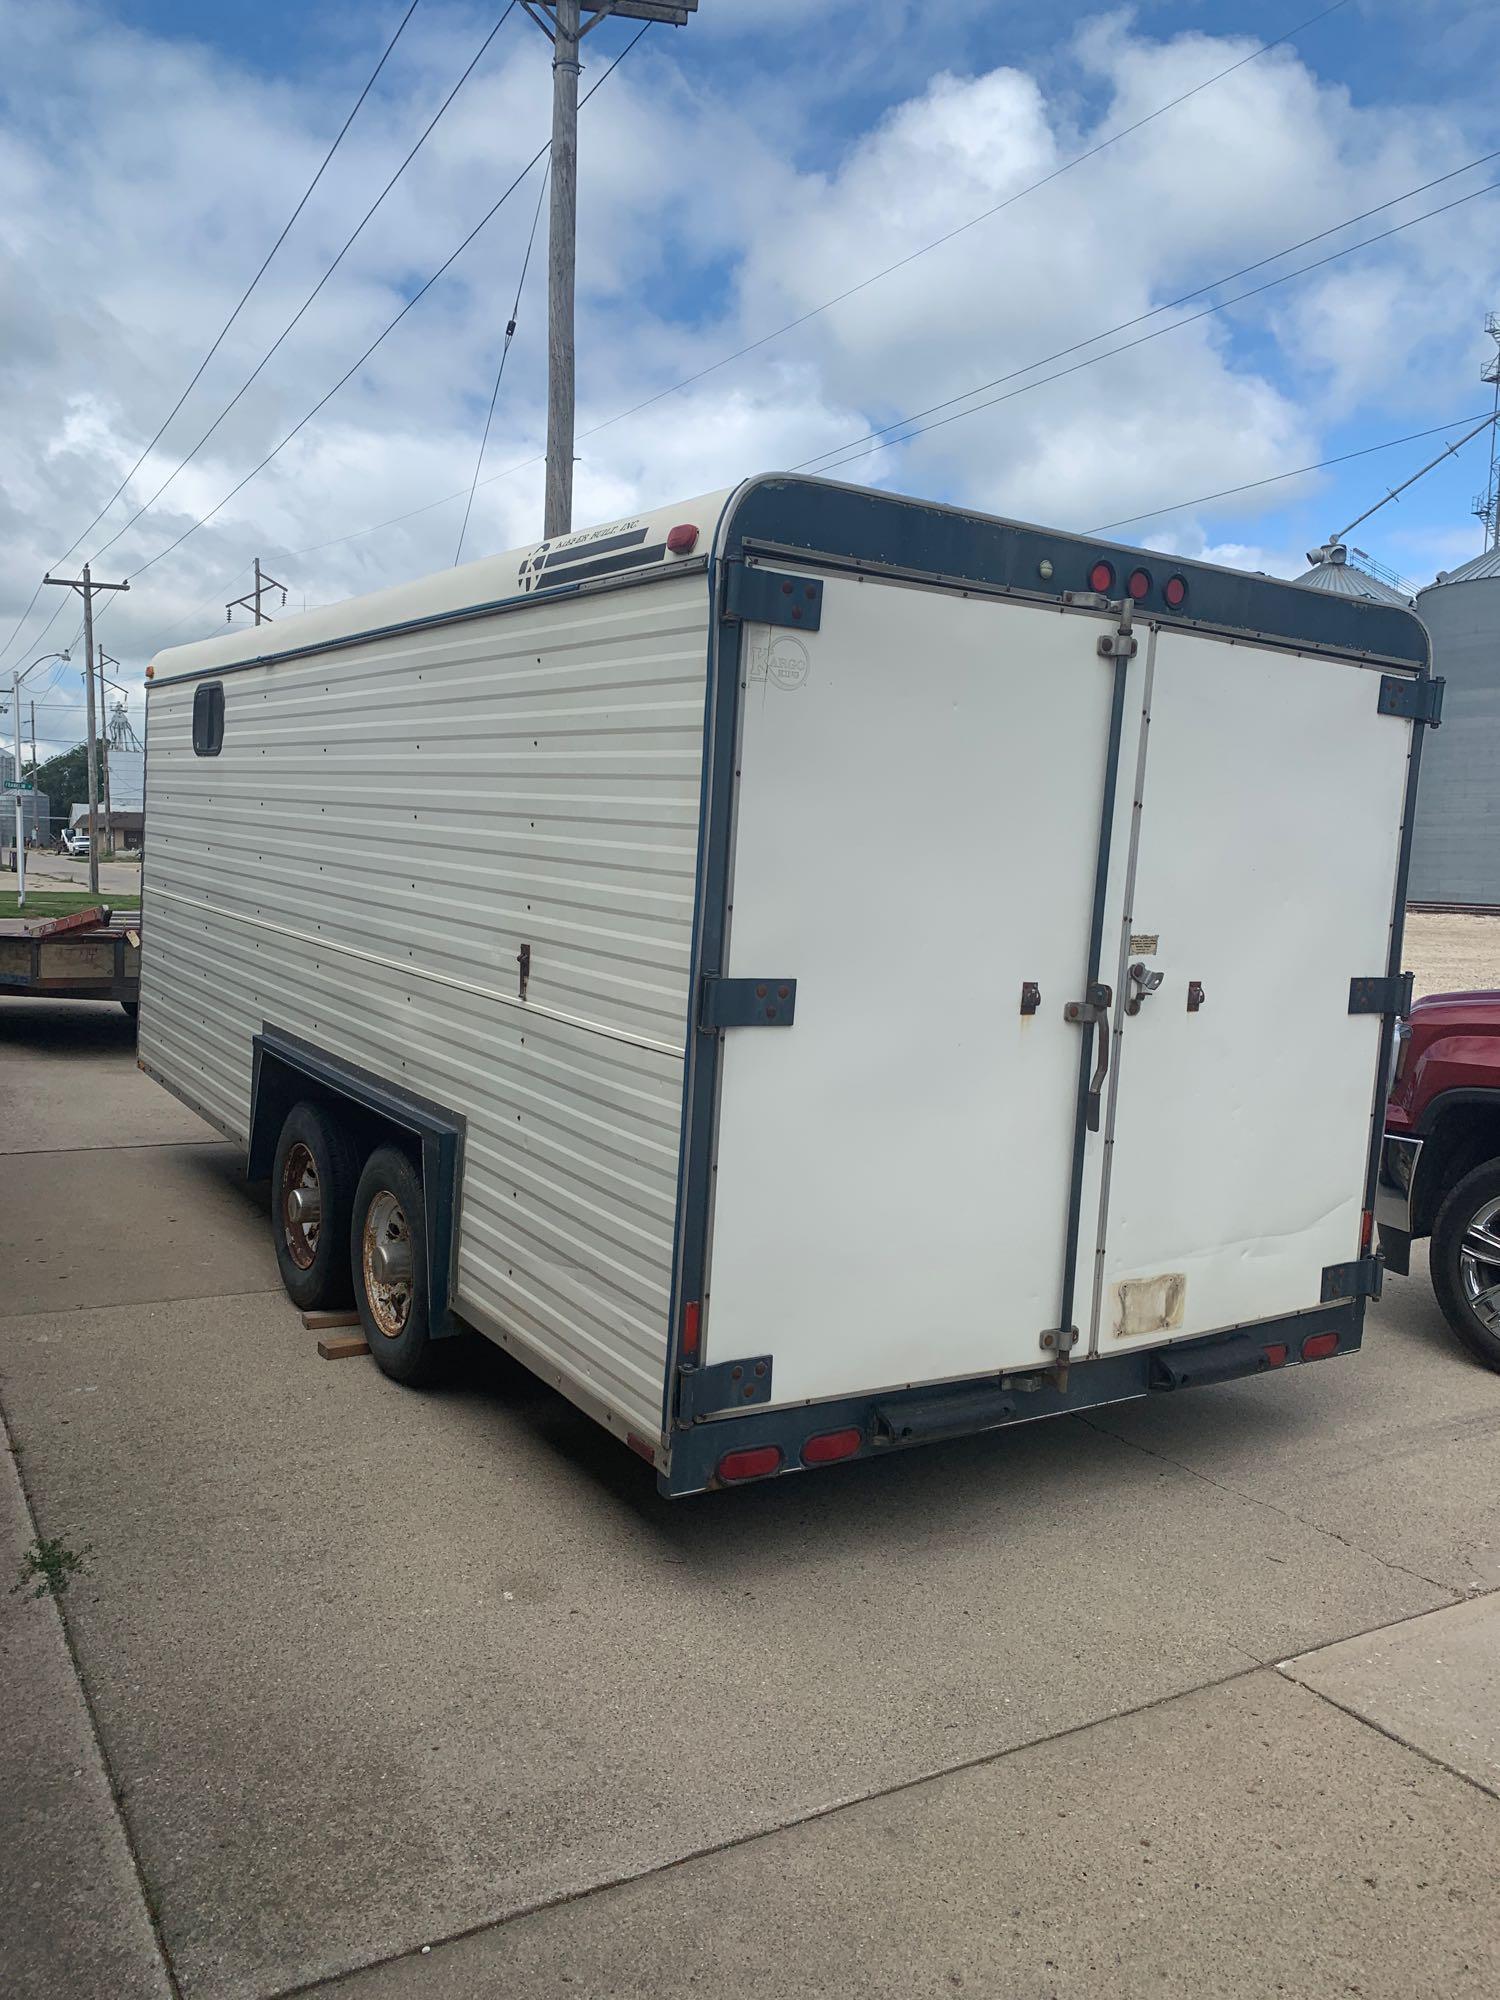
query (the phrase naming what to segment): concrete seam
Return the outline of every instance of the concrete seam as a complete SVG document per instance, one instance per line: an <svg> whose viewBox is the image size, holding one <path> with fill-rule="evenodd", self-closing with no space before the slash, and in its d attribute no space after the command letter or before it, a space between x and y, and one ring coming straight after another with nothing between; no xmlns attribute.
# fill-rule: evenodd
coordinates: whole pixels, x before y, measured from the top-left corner
<svg viewBox="0 0 1500 2000"><path fill-rule="evenodd" d="M340 1982L507 1926L518 1921L660 1876L696 1863L936 1782L999 1763L1024 1752L1058 1743L1105 1726L1147 1715L1154 1710L1276 1670L1247 1652L1250 1665L1170 1693L1013 1744L903 1779L893 1784L806 1810L782 1821L725 1838L639 1870L608 1876L575 1890L564 1891L429 1940L422 1946L408 1946L383 1956L264 1994L260 2000L293 2000L337 1987Z"/></svg>
<svg viewBox="0 0 1500 2000"><path fill-rule="evenodd" d="M284 1287L279 1283L259 1290L244 1291L176 1294L141 1300L93 1304L79 1303L63 1304L10 1315L0 1310L0 1327L20 1326L30 1319L51 1319L67 1314L104 1313L149 1309L179 1303L223 1303L243 1299L258 1299L270 1296L285 1296Z"/></svg>
<svg viewBox="0 0 1500 2000"><path fill-rule="evenodd" d="M140 1897L170 1992L180 2000L182 1991L149 1888L141 1858L125 1810L118 1780L107 1752L96 1713L61 1599L54 1595L52 1603L86 1715L90 1738L107 1783L111 1802L135 1877ZM10 1453L22 1499L24 1513L35 1542L41 1542L40 1528L7 1412L0 1398L0 1441Z"/></svg>
<svg viewBox="0 0 1500 2000"><path fill-rule="evenodd" d="M1260 1496L1226 1484L1155 1448L1125 1437L1091 1416L1079 1412L1078 1419L1090 1428L1127 1448L1151 1457L1224 1494L1271 1512L1280 1518L1304 1527L1335 1542L1351 1552L1364 1556L1390 1571L1405 1575L1446 1593L1452 1603L1464 1602L1471 1596L1481 1594L1462 1591L1353 1542L1320 1522L1282 1507Z"/></svg>
<svg viewBox="0 0 1500 2000"><path fill-rule="evenodd" d="M175 1141L139 1141L81 1146L29 1147L24 1154L0 1154L0 1160L7 1158L21 1159L42 1156L46 1157L99 1151L128 1152L186 1147L223 1146L226 1142L219 1134L206 1138L194 1138Z"/></svg>
<svg viewBox="0 0 1500 2000"><path fill-rule="evenodd" d="M1291 1663L1278 1666L1277 1671L1290 1683L1381 1736L1492 1799L1500 1798L1500 1791L1467 1773L1426 1748L1301 1678L1291 1670Z"/></svg>

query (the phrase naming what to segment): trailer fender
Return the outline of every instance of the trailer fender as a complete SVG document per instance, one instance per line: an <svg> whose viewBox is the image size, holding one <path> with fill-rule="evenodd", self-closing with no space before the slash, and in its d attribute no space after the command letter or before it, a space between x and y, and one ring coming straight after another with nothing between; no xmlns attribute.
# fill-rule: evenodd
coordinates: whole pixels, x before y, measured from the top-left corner
<svg viewBox="0 0 1500 2000"><path fill-rule="evenodd" d="M363 1157L391 1138L406 1145L421 1170L428 1251L429 1331L434 1339L465 1331L452 1312L458 1178L466 1131L463 1116L267 1023L253 1039L250 1121L246 1165L247 1179L261 1180L269 1176L281 1127L293 1104L307 1099L340 1111L351 1125Z"/></svg>

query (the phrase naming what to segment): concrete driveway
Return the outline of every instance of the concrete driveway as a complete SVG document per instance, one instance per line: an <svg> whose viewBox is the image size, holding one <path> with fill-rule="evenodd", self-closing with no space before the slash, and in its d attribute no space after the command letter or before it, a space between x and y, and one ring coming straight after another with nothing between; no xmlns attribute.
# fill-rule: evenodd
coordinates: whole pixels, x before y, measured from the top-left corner
<svg viewBox="0 0 1500 2000"><path fill-rule="evenodd" d="M0 1001L0 1402L16 1456L3 1478L6 1583L37 1536L92 1553L61 1604L0 1595L0 1669L10 1696L0 1761L0 1952L10 1992L52 1996L278 1996L320 1986L345 1996L877 1994L1489 1995L1500 1989L1500 1730L1500 1381L1460 1354L1421 1281L1393 1281L1358 1358L668 1506L642 1465L547 1389L482 1346L440 1393L402 1392L363 1359L327 1364L278 1288L261 1195L241 1184L233 1151L134 1070L130 1026L115 1009Z"/></svg>

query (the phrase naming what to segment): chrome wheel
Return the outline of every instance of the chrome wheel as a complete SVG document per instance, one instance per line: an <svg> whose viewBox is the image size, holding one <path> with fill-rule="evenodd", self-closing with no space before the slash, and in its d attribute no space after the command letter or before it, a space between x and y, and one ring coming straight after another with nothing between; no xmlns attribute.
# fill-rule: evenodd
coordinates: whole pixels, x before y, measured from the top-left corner
<svg viewBox="0 0 1500 2000"><path fill-rule="evenodd" d="M1459 1252L1459 1274L1466 1300L1481 1324L1490 1332L1500 1333L1500 1225L1500 1198L1491 1198L1481 1204L1470 1218L1464 1231Z"/></svg>
<svg viewBox="0 0 1500 2000"><path fill-rule="evenodd" d="M298 1142L289 1149L283 1167L279 1192L279 1214L287 1252L299 1270L309 1270L314 1263L321 1224L321 1190L315 1161L308 1145Z"/></svg>
<svg viewBox="0 0 1500 2000"><path fill-rule="evenodd" d="M406 1215L395 1195L386 1189L374 1195L366 1214L360 1243L364 1289L377 1331L389 1339L398 1339L405 1330L413 1301L413 1262L410 1230Z"/></svg>

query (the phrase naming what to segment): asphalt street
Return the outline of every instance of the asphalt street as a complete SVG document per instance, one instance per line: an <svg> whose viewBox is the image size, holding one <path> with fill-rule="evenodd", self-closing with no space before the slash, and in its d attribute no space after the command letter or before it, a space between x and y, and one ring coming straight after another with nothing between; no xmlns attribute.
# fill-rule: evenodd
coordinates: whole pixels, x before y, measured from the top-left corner
<svg viewBox="0 0 1500 2000"><path fill-rule="evenodd" d="M134 1069L131 1026L109 1007L0 1001L0 1403L14 1455L0 1470L6 1584L38 1536L89 1555L61 1604L0 1592L0 1659L10 1724L0 1737L0 1960L16 1995L348 1996L874 1994L1489 1995L1500 1989L1500 1739L1500 1383L1450 1339L1422 1277L1391 1281L1356 1358L668 1505L639 1461L536 1381L482 1346L440 1392L403 1392L364 1359L325 1363L278 1287L261 1192L243 1185L233 1151Z"/></svg>

